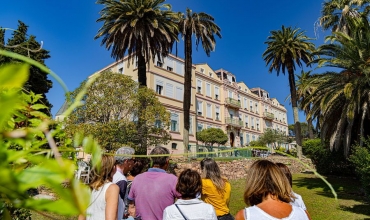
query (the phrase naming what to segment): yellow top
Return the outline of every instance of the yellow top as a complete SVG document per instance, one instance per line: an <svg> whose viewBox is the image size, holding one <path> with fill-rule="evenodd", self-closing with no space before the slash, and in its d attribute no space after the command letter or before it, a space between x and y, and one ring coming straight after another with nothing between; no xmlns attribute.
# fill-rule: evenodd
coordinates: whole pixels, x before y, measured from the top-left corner
<svg viewBox="0 0 370 220"><path fill-rule="evenodd" d="M210 204L214 207L217 216L221 216L229 213L229 205L231 190L231 186L229 182L227 180L225 183L225 188L223 193L218 192L212 181L209 179L202 179L202 195L201 197L204 202Z"/></svg>

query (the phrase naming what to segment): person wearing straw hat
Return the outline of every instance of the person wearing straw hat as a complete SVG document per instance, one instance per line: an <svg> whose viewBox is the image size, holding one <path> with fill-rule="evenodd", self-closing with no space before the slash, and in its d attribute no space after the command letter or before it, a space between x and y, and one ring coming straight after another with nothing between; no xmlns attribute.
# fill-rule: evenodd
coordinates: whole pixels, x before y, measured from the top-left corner
<svg viewBox="0 0 370 220"><path fill-rule="evenodd" d="M126 206L125 201L127 186L127 180L125 175L131 170L135 162L133 158L135 151L133 148L125 146L118 149L115 154L115 160L116 172L113 177L113 183L117 184L118 185L120 190L119 193L119 200L117 218L119 220L126 218L124 215L125 215L125 208Z"/></svg>

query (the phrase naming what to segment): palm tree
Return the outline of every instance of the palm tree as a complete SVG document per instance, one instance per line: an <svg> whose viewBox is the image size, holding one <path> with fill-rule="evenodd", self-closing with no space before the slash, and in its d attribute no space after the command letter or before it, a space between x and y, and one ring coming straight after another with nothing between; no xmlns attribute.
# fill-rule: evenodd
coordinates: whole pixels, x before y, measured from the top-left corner
<svg viewBox="0 0 370 220"><path fill-rule="evenodd" d="M337 31L333 36L326 37L333 43L321 45L316 54L321 56L313 62L320 64L319 67L334 67L339 69L339 72L335 71L328 71L323 74L315 75L310 81L315 84L314 89L303 104L304 106L311 105L312 107L308 116L320 119L320 125L321 137L323 141L329 140L330 150L343 148L344 155L348 156L350 146L357 141L362 146L362 138L370 134L370 130L367 125L370 123L369 111L370 103L370 88L369 84L370 70L370 26L365 16L361 18L352 18L348 20L349 25L352 31L351 36Z"/></svg>
<svg viewBox="0 0 370 220"><path fill-rule="evenodd" d="M313 87L312 89L312 85L310 82L311 75L311 71L306 72L302 70L301 75L297 75L298 79L296 82L296 87L298 103L300 108L301 109L305 112L306 116L307 116L310 111L311 106L309 105L305 105L305 108L302 107L302 103L304 103L306 98L307 97L312 93ZM310 139L314 139L312 119L311 117L306 117L307 122L308 136Z"/></svg>
<svg viewBox="0 0 370 220"><path fill-rule="evenodd" d="M221 38L220 27L214 23L214 19L212 16L202 12L200 13L193 13L191 9L187 9L186 14L182 14L178 24L179 29L180 33L183 38L185 42L184 47L185 47L184 51L185 55L184 96L183 108L184 110L184 147L187 153L187 147L189 143L189 129L190 115L191 93L192 71L192 37L194 33L196 40L195 42L197 47L201 43L205 52L206 52L207 56L210 56L210 52L215 49L216 40L214 34Z"/></svg>
<svg viewBox="0 0 370 220"><path fill-rule="evenodd" d="M370 0L330 0L323 3L323 7L321 13L322 14L319 20L319 25L325 30L331 29L334 33L340 31L349 34L350 32L348 25L348 17L360 17L360 14L369 15L370 11L370 5L369 7Z"/></svg>
<svg viewBox="0 0 370 220"><path fill-rule="evenodd" d="M105 46L108 50L112 48L111 56L117 60L122 59L128 52L128 61L134 62L137 58L138 74L138 81L140 85L146 87L147 83L146 72L146 66L152 58L153 63L157 55L159 61L170 52L175 41L177 41L178 29L176 22L178 14L171 11L171 6L168 4L162 4L165 0L98 0L97 3L105 6L100 12L101 16L96 22L104 22L94 39L102 38L101 44ZM140 101L141 105L138 111L138 118L137 129L139 133L139 144L142 148L140 153L146 153L147 145L144 137L147 135L148 130L146 126L145 117L142 113L147 104L145 98Z"/></svg>
<svg viewBox="0 0 370 220"><path fill-rule="evenodd" d="M111 56L117 60L122 59L128 52L128 60L133 62L137 58L138 68L138 81L140 85L147 86L146 73L146 66L150 59L154 60L156 55L160 59L171 51L173 44L177 39L178 31L175 21L178 15L171 11L171 6L168 4L162 4L165 0L98 0L97 3L105 6L100 12L101 17L96 22L104 22L102 26L95 37L95 39L102 38L101 44L105 46L108 50L112 48Z"/></svg>
<svg viewBox="0 0 370 220"><path fill-rule="evenodd" d="M286 70L288 71L290 91L294 117L295 131L295 137L297 145L297 155L300 159L302 155L302 151L301 144L302 146L301 130L299 121L297 101L298 101L296 91L294 69L295 71L295 64L302 68L302 62L306 64L312 61L314 57L312 53L315 49L314 43L308 42L312 38L308 38L299 28L293 29L291 27L285 28L283 25L281 30L271 31L271 37L270 35L265 43L267 44L267 48L262 55L267 66L271 63L269 70L270 74L274 69L277 73L278 76L281 70L284 75Z"/></svg>

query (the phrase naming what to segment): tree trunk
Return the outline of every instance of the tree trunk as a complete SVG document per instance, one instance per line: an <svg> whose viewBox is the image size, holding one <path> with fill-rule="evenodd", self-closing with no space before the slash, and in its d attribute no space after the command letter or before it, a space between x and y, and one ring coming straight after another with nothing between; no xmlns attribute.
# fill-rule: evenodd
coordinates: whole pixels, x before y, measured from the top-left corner
<svg viewBox="0 0 370 220"><path fill-rule="evenodd" d="M146 126L146 120L143 114L146 108L147 103L145 97L140 97L140 102L141 104L138 110L138 120L137 127L138 135L138 139L140 147L137 153L137 154L141 154L145 155L147 151L147 142L148 130ZM140 47L138 47L137 57L138 65L138 77L139 87L146 87L147 85L146 80L147 82L146 75L146 63L145 58L140 52Z"/></svg>
<svg viewBox="0 0 370 220"><path fill-rule="evenodd" d="M183 125L184 123L183 135L184 153L188 153L189 140L190 118L190 109L191 101L192 73L192 40L191 31L187 31L185 35L185 57L184 90L184 97L183 104L184 120Z"/></svg>
<svg viewBox="0 0 370 220"><path fill-rule="evenodd" d="M309 138L312 139L314 138L313 127L312 119L311 118L307 120L308 126Z"/></svg>
<svg viewBox="0 0 370 220"><path fill-rule="evenodd" d="M297 147L297 155L300 160L302 157L302 144L301 129L298 112L297 96L296 92L295 79L293 67L293 63L288 61L287 66L289 77L289 82L291 97L292 106L293 110L294 122L295 132L295 136Z"/></svg>
<svg viewBox="0 0 370 220"><path fill-rule="evenodd" d="M142 86L147 86L146 68L146 64L145 57L139 52L137 52L138 71L138 81L141 87Z"/></svg>

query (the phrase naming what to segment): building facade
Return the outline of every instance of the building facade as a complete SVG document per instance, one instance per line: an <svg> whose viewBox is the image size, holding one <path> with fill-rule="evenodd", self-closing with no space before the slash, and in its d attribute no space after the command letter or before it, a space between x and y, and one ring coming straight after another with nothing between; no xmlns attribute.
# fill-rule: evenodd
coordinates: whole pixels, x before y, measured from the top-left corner
<svg viewBox="0 0 370 220"><path fill-rule="evenodd" d="M287 111L283 105L278 102L275 98L271 98L268 92L260 88L248 88L244 82L236 82L236 76L224 69L214 70L207 64L193 64L190 117L189 144L193 145L197 144L196 136L196 132L210 127L220 128L228 135L229 139L225 146L238 147L247 146L250 142L258 139L265 129L269 128L278 130L288 135ZM180 154L184 152L183 139L183 111L184 81L184 60L169 54L169 56L160 61L156 58L154 62L150 62L147 67L147 86L156 92L159 100L168 110L171 114L171 118L170 133L173 139L165 146L174 154ZM109 70L132 77L133 80L137 81L137 63L133 62L128 63L127 57L122 60L115 62L97 72Z"/></svg>

